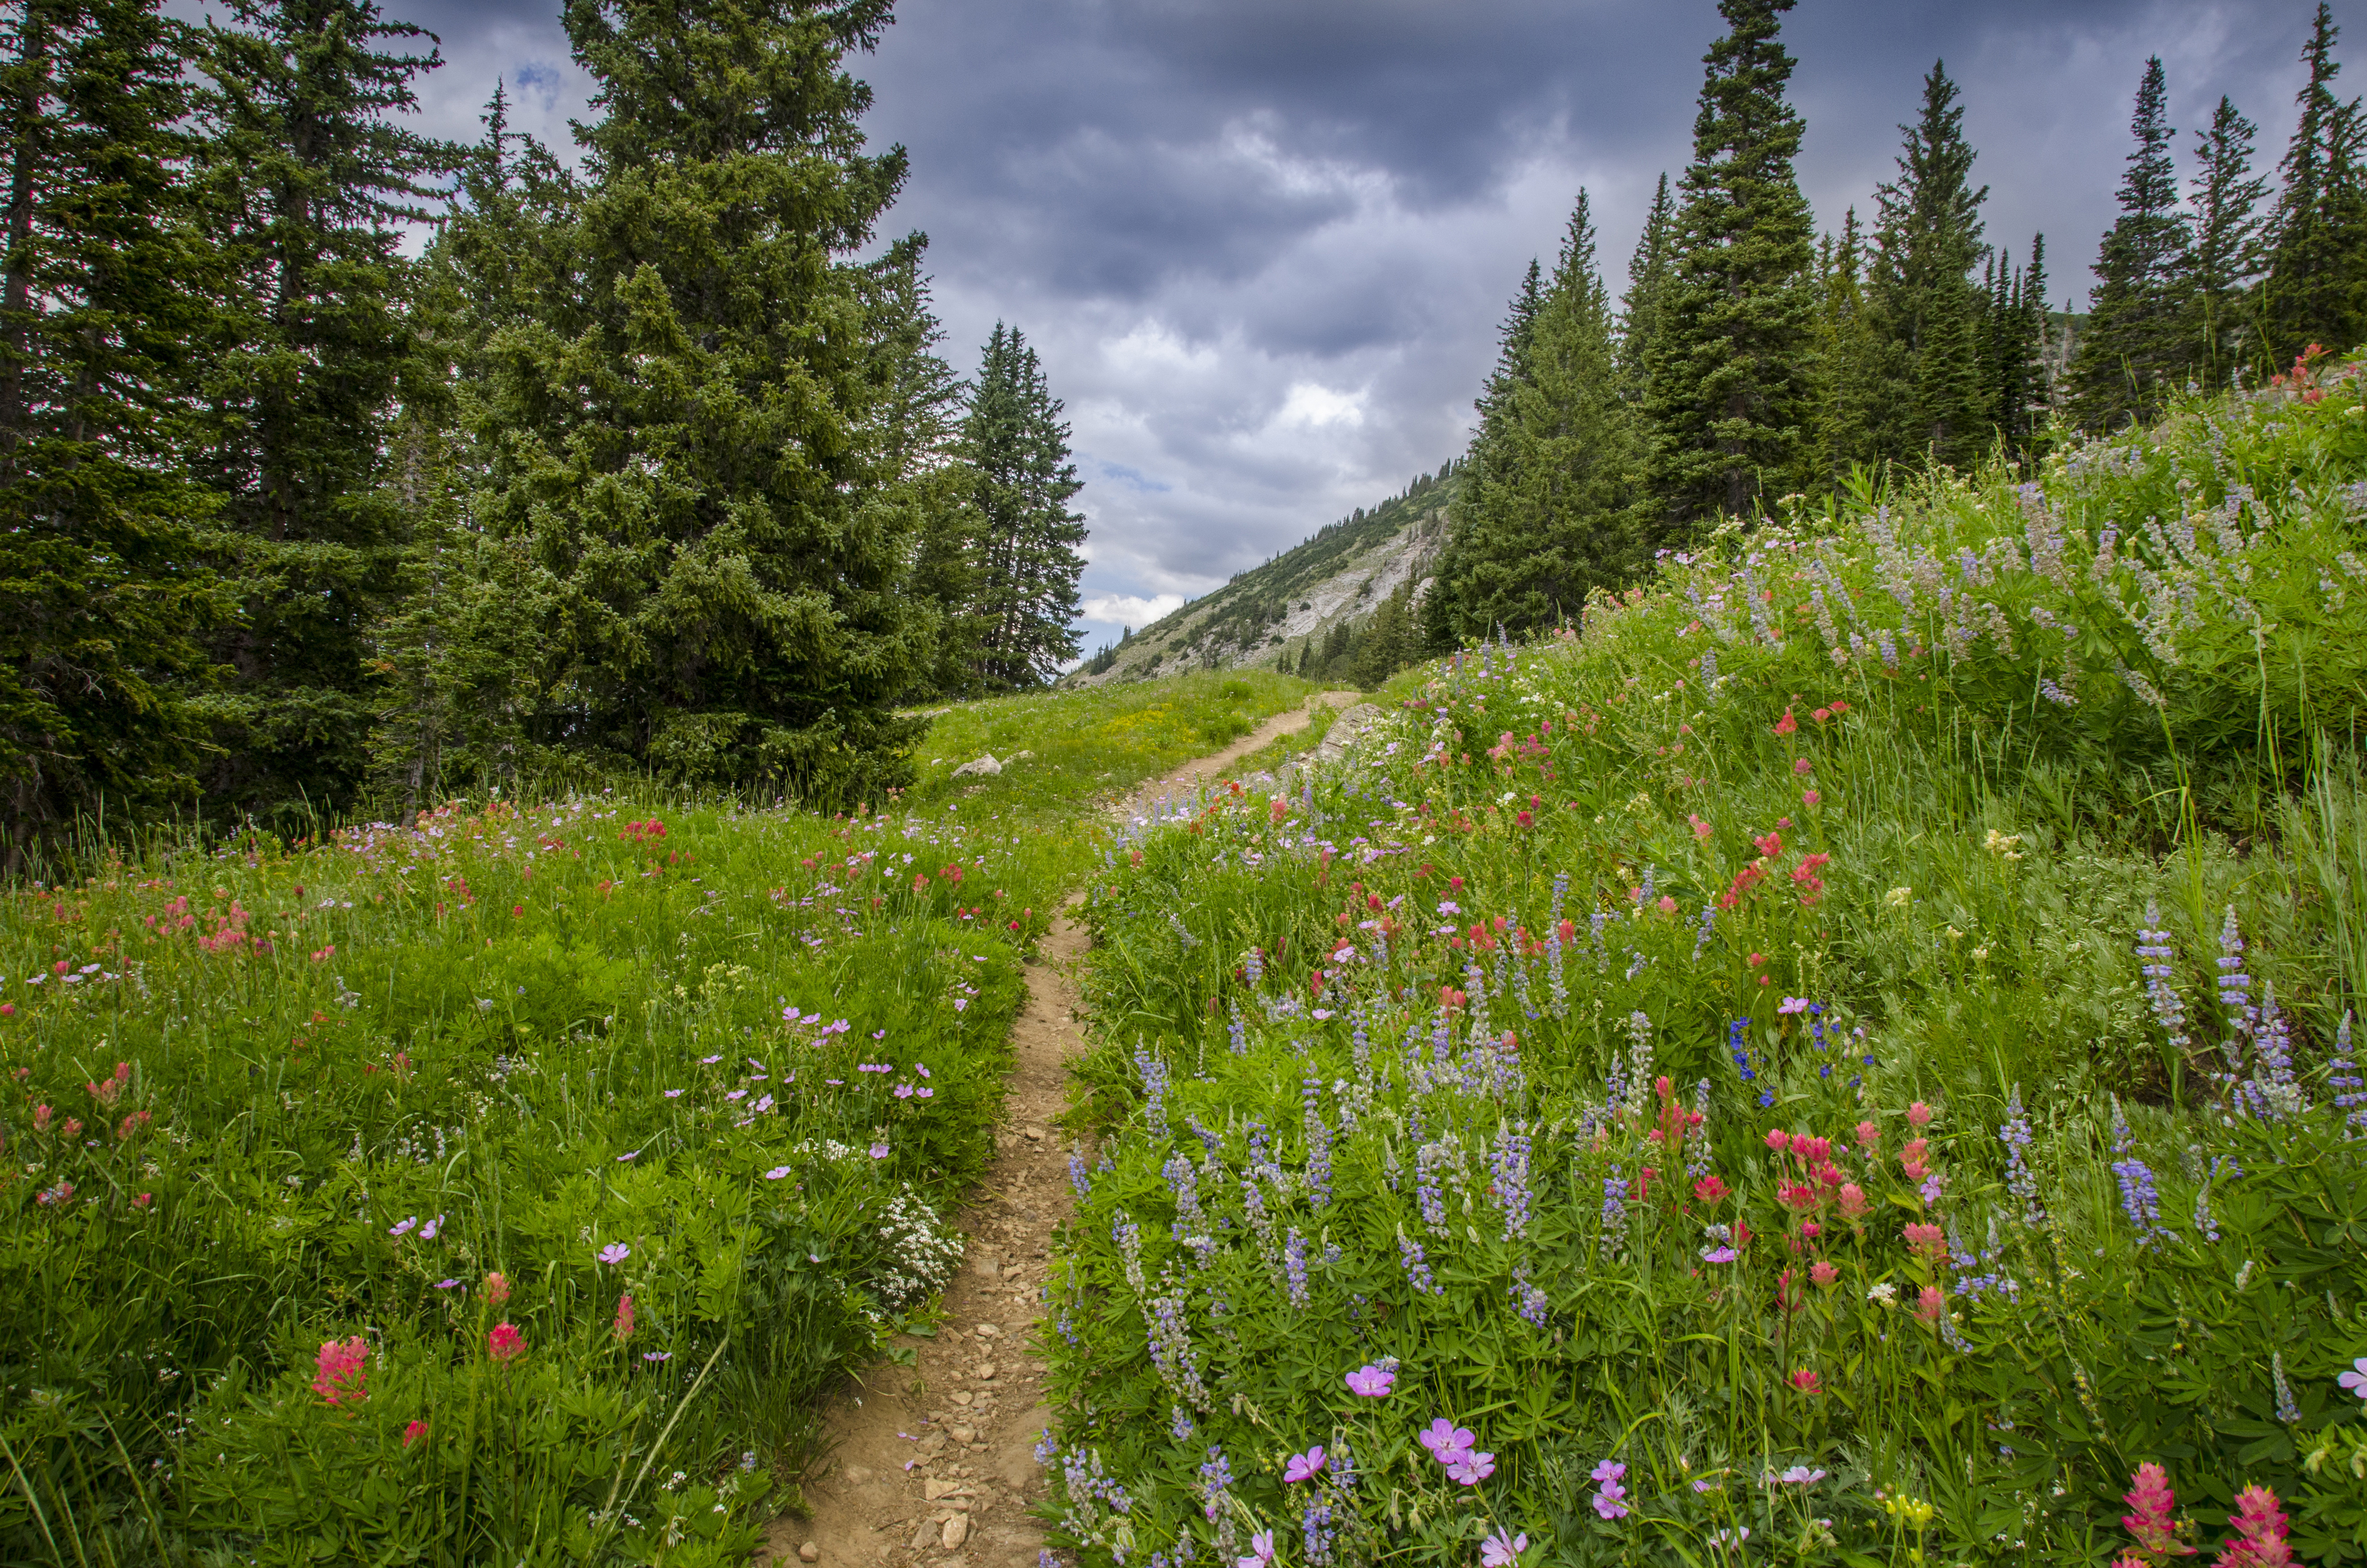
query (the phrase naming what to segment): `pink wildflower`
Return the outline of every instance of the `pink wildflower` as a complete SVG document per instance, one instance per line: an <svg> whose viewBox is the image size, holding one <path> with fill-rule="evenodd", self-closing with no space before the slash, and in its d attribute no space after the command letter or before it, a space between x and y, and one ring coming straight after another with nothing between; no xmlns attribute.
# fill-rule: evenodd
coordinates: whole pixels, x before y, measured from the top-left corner
<svg viewBox="0 0 2367 1568"><path fill-rule="evenodd" d="M1927 1125L1932 1118L1932 1112L1930 1107L1924 1102L1919 1100L1910 1104L1906 1114L1910 1124L1918 1128Z"/></svg>
<svg viewBox="0 0 2367 1568"><path fill-rule="evenodd" d="M408 1449L427 1432L427 1425L425 1421L414 1419L407 1424L403 1431L402 1441L404 1448Z"/></svg>
<svg viewBox="0 0 2367 1568"><path fill-rule="evenodd" d="M1942 1295L1937 1287L1928 1286L1920 1291L1917 1314L1926 1321L1936 1323L1942 1318L1944 1310Z"/></svg>
<svg viewBox="0 0 2367 1568"><path fill-rule="evenodd" d="M2136 1540L2138 1550L2148 1554L2190 1555L2194 1549L2178 1543L2174 1538L2175 1493L2169 1485L2164 1467L2155 1462L2139 1464L2124 1500L2134 1511L2121 1519L2124 1526Z"/></svg>
<svg viewBox="0 0 2367 1568"><path fill-rule="evenodd" d="M1938 1258L1945 1255L1945 1243L1942 1228L1935 1223L1908 1224L1904 1229L1903 1235L1912 1252L1927 1258Z"/></svg>
<svg viewBox="0 0 2367 1568"><path fill-rule="evenodd" d="M620 1295L612 1327L612 1335L618 1343L628 1341L633 1334L635 1326L635 1313L633 1298L629 1292Z"/></svg>
<svg viewBox="0 0 2367 1568"><path fill-rule="evenodd" d="M357 1336L345 1341L330 1340L323 1343L318 1354L316 1374L310 1387L332 1405L361 1402L366 1397L365 1384L369 1349L364 1337Z"/></svg>
<svg viewBox="0 0 2367 1568"><path fill-rule="evenodd" d="M495 1361L505 1362L521 1353L524 1348L522 1334L513 1325L505 1321L494 1325L488 1333L488 1352Z"/></svg>
<svg viewBox="0 0 2367 1568"><path fill-rule="evenodd" d="M1814 1370L1799 1369L1790 1375L1787 1381L1791 1386L1806 1394L1813 1396L1822 1393L1819 1376Z"/></svg>
<svg viewBox="0 0 2367 1568"><path fill-rule="evenodd" d="M504 1276L497 1271L487 1273L485 1283L488 1303L497 1310L504 1304L510 1296L510 1286Z"/></svg>
<svg viewBox="0 0 2367 1568"><path fill-rule="evenodd" d="M2294 1562L2287 1539L2287 1520L2273 1490L2253 1484L2239 1492L2236 1499L2237 1508L2229 1522L2236 1533L2219 1545L2219 1568L2286 1568Z"/></svg>
<svg viewBox="0 0 2367 1568"><path fill-rule="evenodd" d="M1837 1267L1829 1261L1819 1259L1812 1265L1810 1272L1814 1282L1820 1287L1829 1287L1838 1280L1840 1272Z"/></svg>

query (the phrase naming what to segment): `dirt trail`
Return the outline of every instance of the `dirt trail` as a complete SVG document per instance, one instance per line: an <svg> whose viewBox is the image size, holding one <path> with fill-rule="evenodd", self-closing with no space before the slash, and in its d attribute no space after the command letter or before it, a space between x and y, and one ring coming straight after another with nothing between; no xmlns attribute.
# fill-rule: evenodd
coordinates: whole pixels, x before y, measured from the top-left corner
<svg viewBox="0 0 2367 1568"><path fill-rule="evenodd" d="M1085 931L1060 913L1025 972L1029 996L1014 1030L1014 1062L994 1159L958 1224L969 1240L964 1268L944 1295L945 1316L934 1339L900 1337L914 1365L881 1360L839 1396L824 1420L825 1460L805 1484L811 1517L776 1521L769 1535L769 1560L861 1567L923 1562L995 1568L1035 1568L1044 1538L1028 1509L1043 1497L1043 1476L1033 1451L1053 1414L1041 1394L1045 1367L1031 1348L1053 1226L1070 1211L1066 1145L1052 1121L1065 1109L1067 1061L1082 1050L1076 972L1087 944ZM1312 721L1317 701L1342 707L1357 701L1355 693L1322 693L1236 742L1136 790L1115 808L1129 816L1218 776L1230 764Z"/></svg>

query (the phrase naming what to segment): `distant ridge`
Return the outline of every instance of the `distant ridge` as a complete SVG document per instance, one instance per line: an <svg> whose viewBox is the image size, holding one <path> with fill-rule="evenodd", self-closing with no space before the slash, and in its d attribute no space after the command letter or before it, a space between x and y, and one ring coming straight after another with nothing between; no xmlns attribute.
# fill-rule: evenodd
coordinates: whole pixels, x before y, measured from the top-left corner
<svg viewBox="0 0 2367 1568"><path fill-rule="evenodd" d="M1410 581L1416 603L1428 584L1432 564L1445 536L1447 509L1461 487L1461 468L1452 460L1436 472L1420 475L1400 493L1320 529L1308 540L1094 654L1060 683L1082 685L1295 659L1312 640L1319 649L1329 633L1366 621L1389 595Z"/></svg>

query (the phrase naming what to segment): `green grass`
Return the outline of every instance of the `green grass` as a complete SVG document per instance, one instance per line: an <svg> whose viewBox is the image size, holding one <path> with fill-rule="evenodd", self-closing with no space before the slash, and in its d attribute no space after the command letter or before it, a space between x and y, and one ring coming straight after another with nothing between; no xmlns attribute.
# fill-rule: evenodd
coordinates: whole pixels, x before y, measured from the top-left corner
<svg viewBox="0 0 2367 1568"><path fill-rule="evenodd" d="M2367 634L2367 421L2350 378L2316 404L2281 395L2192 406L2159 431L2067 451L2028 495L1998 471L1731 535L1631 595L1591 605L1585 639L1473 653L1391 683L1396 721L1306 794L1216 802L1189 823L1145 830L1092 898L1098 1045L1083 1066L1104 1139L1055 1272L1063 1560L1234 1559L1272 1530L1279 1562L1470 1562L1488 1534L1525 1535L1524 1564L2112 1561L2136 1466L2165 1464L2191 1539L2220 1540L2241 1487L2273 1488L2306 1562L2367 1558L2367 1416L2337 1377L2367 1351L2367 1115L2339 1030L2361 994L2360 889L2367 880L2356 735ZM1466 1485L1415 1440L1436 1419L1468 1429L1494 1469ZM1344 1374L1395 1360L1394 1392L1360 1398ZM1286 1481L1283 1461L1319 1443L1331 1458L1315 1480Z"/></svg>

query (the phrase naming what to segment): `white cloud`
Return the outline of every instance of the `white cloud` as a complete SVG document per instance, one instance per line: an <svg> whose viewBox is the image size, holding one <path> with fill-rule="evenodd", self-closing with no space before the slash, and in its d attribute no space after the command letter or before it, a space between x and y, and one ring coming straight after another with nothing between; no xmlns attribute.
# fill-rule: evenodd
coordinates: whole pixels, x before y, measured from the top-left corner
<svg viewBox="0 0 2367 1568"><path fill-rule="evenodd" d="M1179 608L1186 602L1181 593L1164 593L1150 596L1102 593L1084 598L1080 617L1088 625L1141 628Z"/></svg>
<svg viewBox="0 0 2367 1568"><path fill-rule="evenodd" d="M1298 424L1319 427L1338 424L1362 426L1365 417L1362 395L1339 392L1314 383L1302 381L1292 385L1274 423L1281 425Z"/></svg>

